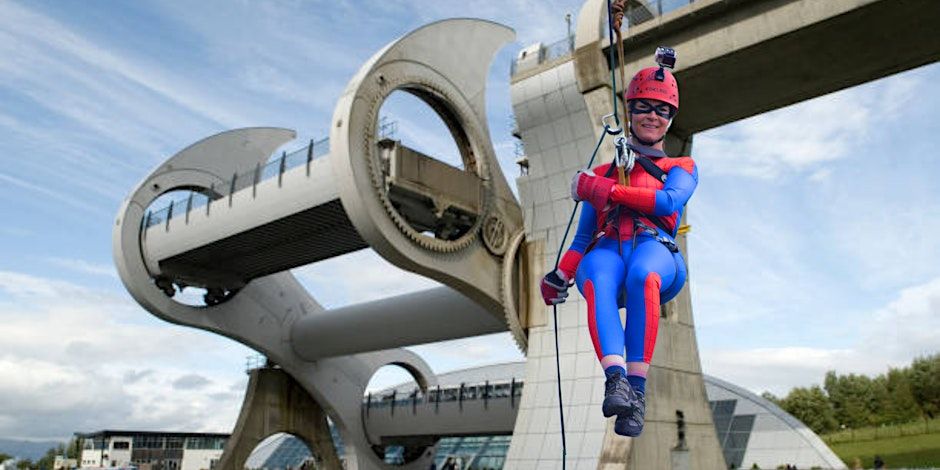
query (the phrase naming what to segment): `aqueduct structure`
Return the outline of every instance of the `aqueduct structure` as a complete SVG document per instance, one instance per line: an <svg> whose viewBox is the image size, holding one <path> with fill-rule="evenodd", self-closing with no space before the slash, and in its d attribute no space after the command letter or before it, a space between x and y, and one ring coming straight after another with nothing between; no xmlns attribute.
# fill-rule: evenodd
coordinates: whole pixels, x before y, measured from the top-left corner
<svg viewBox="0 0 940 470"><path fill-rule="evenodd" d="M561 458L551 314L538 297L537 280L549 269L574 203L567 197L568 177L584 164L602 130L600 119L612 107L607 56L606 1L586 0L574 36L560 55L536 46L514 64L511 96L529 171L517 179L518 201L497 161L486 120L484 87L494 53L515 38L512 29L488 21L464 19L435 22L390 43L365 63L340 96L331 121L328 152L305 151L271 157L274 152L296 137L292 129L243 128L211 136L182 150L153 171L131 193L119 211L113 231L114 258L124 285L145 309L168 322L203 329L235 339L268 356L284 374L254 374L242 414L220 464L225 470L240 468L252 447L273 432L291 432L303 438L326 465L340 465L325 428L328 414L345 443L345 466L350 469L385 469L380 450L392 442L407 446L408 468L429 468L441 427L432 416L407 424L408 433L387 424L371 427L363 415L362 396L372 373L389 363L406 367L426 394L437 384L433 371L405 346L509 330L527 359L526 385L519 399L498 405L517 407L506 468L561 468ZM940 51L934 25L940 24L940 10L928 0L695 0L668 12L657 12L654 2L631 1L631 24L624 37L627 73L649 64L652 51L662 43L677 49L683 106L667 140L669 154L690 153L693 133L938 60ZM569 463L580 468L725 468L704 391L688 288L664 309L651 377L646 432L637 439L619 438L598 411L604 379L586 330L586 304L573 298L559 308L558 335ZM369 247L394 265L438 281L444 287L333 310L324 309L288 270ZM378 112L385 99L396 89L411 93L432 107L447 125L461 154L462 170L378 135ZM176 189L193 192L187 202L156 213L148 210L155 199ZM187 305L172 296L184 285L204 288L206 305ZM459 418L476 433L507 413L476 411L477 420ZM683 411L687 427L685 446L678 446L675 411ZM749 83L727 100L733 83Z"/></svg>

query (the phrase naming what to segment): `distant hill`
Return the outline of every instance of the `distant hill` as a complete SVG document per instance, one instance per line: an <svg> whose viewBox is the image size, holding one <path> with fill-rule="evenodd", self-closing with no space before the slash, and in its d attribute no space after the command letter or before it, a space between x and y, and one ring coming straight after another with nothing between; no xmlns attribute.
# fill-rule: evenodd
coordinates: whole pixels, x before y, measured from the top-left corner
<svg viewBox="0 0 940 470"><path fill-rule="evenodd" d="M60 444L60 442L54 441L20 441L5 439L0 439L0 453L4 453L22 459L29 459L34 461L44 456L47 450Z"/></svg>

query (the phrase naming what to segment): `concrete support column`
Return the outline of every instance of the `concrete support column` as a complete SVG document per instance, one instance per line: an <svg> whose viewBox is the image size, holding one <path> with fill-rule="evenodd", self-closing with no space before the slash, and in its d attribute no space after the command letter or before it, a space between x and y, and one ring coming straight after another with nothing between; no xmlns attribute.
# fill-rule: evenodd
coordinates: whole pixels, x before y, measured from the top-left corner
<svg viewBox="0 0 940 470"><path fill-rule="evenodd" d="M672 450L678 445L676 410L681 410L685 417L688 467L695 469L726 468L713 423L701 372L687 283L682 292L662 310L657 342L647 387L647 423L643 434L634 440L613 433L614 419L602 418L600 407L604 391L604 374L596 358L587 328L587 306L578 293L572 293L567 302L558 307L560 357L569 464L582 468L635 470L672 469ZM614 101L602 48L605 41L597 22L606 12L604 1L589 0L582 10L577 48L570 62L543 65L515 78L511 92L520 132L530 163L529 174L519 179L522 207L533 207L526 222L528 240L544 240L542 271L551 270L572 205L568 191L571 175L584 164L604 130L601 117L612 112ZM554 335L551 309L534 305L529 315L529 341L526 383L506 468L539 468L560 465L558 403L556 397ZM668 155L691 155L692 135L676 127L665 139ZM613 136L607 136L593 165L611 161L613 154ZM685 237L680 235L677 241L687 257ZM621 124L626 127L626 117L620 112Z"/></svg>
<svg viewBox="0 0 940 470"><path fill-rule="evenodd" d="M301 439L318 459L322 468L333 469L343 468L335 450L325 413L321 407L294 378L280 368L261 368L252 370L244 402L232 436L227 442L216 470L240 470L244 468L247 459L258 444L268 437L278 433L289 433Z"/></svg>

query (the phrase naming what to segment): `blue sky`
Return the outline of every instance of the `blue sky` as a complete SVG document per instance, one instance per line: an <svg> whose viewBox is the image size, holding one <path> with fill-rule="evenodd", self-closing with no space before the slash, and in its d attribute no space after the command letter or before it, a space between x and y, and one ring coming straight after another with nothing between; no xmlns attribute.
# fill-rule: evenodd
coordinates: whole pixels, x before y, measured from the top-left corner
<svg viewBox="0 0 940 470"><path fill-rule="evenodd" d="M138 307L124 291L111 262L111 224L122 199L153 167L192 142L225 129L258 125L296 128L299 142L324 137L336 98L361 64L386 43L429 21L450 17L482 17L516 28L517 42L500 51L491 69L487 101L493 142L508 178L517 176L509 127L509 64L518 49L535 41L552 42L565 36L564 13L578 14L579 1L439 2L422 1L344 2L22 2L0 1L0 344L0 437L43 439L103 428L226 431L232 427L243 395L245 347L213 335L160 322ZM690 205L689 260L694 311L704 371L757 391L785 392L793 386L820 382L825 371L878 373L940 348L940 219L940 160L930 156L939 145L940 66L930 65L696 135L694 150L702 181ZM319 300L331 307L432 286L429 280L395 272L372 252L364 251L294 271ZM507 334L415 347L437 371L522 358ZM430 152L447 155L452 148L439 123L417 112L414 101L402 96L387 106L399 123L398 137Z"/></svg>

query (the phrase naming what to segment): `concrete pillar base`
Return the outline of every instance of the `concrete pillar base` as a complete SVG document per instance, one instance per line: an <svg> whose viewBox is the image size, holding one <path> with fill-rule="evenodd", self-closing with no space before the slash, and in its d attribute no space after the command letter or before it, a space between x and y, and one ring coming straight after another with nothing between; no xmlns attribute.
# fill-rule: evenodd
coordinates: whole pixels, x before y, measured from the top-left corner
<svg viewBox="0 0 940 470"><path fill-rule="evenodd" d="M226 445L216 470L242 470L248 458L257 445L269 436L279 433L289 433L302 440L318 460L318 468L343 469L335 449L326 416L322 408L294 378L281 369L264 367L251 371L247 392L234 430Z"/></svg>

